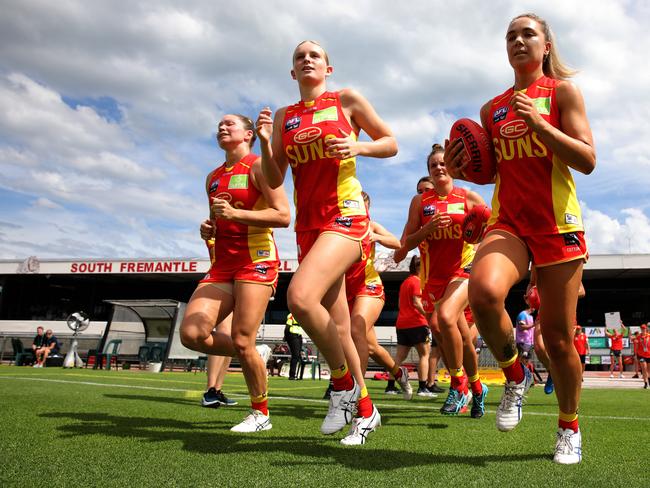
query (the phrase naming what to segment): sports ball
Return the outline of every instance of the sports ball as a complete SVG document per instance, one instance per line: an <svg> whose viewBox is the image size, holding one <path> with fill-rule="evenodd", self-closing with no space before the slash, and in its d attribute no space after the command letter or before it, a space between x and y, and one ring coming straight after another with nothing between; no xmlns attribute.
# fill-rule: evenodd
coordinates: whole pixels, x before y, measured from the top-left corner
<svg viewBox="0 0 650 488"><path fill-rule="evenodd" d="M491 212L490 208L486 205L480 204L481 205L476 205L468 212L463 221L462 226L462 235L464 240L469 243L472 244L478 243L483 237L486 227L488 219L490 218Z"/></svg>
<svg viewBox="0 0 650 488"><path fill-rule="evenodd" d="M464 179L473 183L480 184L488 184L493 182L496 172L496 161L493 146L489 136L481 125L468 118L463 118L455 122L451 127L449 139L452 143L456 140L460 138L464 146L465 151L470 162L463 173Z"/></svg>
<svg viewBox="0 0 650 488"><path fill-rule="evenodd" d="M536 286L532 286L528 291L525 296L525 298L529 305L532 309L539 310L541 304L539 295Z"/></svg>

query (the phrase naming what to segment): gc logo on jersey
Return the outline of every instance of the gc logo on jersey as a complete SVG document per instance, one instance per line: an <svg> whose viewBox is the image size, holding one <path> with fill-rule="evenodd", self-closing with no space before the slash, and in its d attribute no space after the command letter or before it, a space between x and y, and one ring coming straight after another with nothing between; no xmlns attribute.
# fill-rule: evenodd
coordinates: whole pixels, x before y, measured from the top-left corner
<svg viewBox="0 0 650 488"><path fill-rule="evenodd" d="M312 142L319 138L323 131L318 127L311 126L303 129L297 132L294 136L294 142L304 145Z"/></svg>
<svg viewBox="0 0 650 488"><path fill-rule="evenodd" d="M296 115L290 118L286 121L285 128L285 132L288 132L295 129L299 127L301 121L300 117Z"/></svg>
<svg viewBox="0 0 650 488"><path fill-rule="evenodd" d="M527 125L524 121L520 119L516 119L509 122L500 127L500 133L504 138L511 139L516 139L522 136L527 133L528 129Z"/></svg>

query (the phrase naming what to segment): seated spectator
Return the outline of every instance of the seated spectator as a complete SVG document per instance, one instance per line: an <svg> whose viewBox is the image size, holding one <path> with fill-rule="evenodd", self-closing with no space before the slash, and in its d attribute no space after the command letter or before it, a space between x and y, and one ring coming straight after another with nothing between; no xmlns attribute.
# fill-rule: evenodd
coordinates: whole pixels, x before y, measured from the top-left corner
<svg viewBox="0 0 650 488"><path fill-rule="evenodd" d="M36 362L33 367L44 367L47 357L58 354L60 348L60 344L57 338L53 335L53 331L49 328L46 332L44 342L42 347L36 350L35 354L36 358Z"/></svg>
<svg viewBox="0 0 650 488"><path fill-rule="evenodd" d="M44 329L42 326L38 326L40 327L37 327L37 335L34 337L32 345L32 352L35 354L37 350L41 348L44 344L45 337L44 334Z"/></svg>

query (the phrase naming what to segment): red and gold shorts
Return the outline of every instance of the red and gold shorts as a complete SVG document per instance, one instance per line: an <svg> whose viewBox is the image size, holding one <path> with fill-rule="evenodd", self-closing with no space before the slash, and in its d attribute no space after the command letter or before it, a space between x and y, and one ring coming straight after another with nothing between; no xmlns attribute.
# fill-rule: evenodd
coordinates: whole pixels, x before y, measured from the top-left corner
<svg viewBox="0 0 650 488"><path fill-rule="evenodd" d="M459 269L451 277L445 278L429 278L426 283L422 292L422 302L424 310L428 314L435 312L435 303L441 299L450 283L458 281L463 281L469 279L469 274L463 269Z"/></svg>
<svg viewBox="0 0 650 488"><path fill-rule="evenodd" d="M301 262L311 249L318 238L322 234L331 233L339 235L352 240L359 241L361 248L362 259L366 259L364 251L368 245L363 241L369 239L369 218L365 215L358 216L344 217L340 216L335 218L321 229L317 229L301 231L297 231L296 235L298 255L298 261Z"/></svg>
<svg viewBox="0 0 650 488"><path fill-rule="evenodd" d="M486 230L486 235L493 230L498 230L506 232L516 237L523 242L527 248L534 266L541 267L582 259L585 263L588 259L588 252L584 236L584 232L580 231L561 234L549 234L526 236L520 236L512 226L503 222L496 222Z"/></svg>
<svg viewBox="0 0 650 488"><path fill-rule="evenodd" d="M224 266L225 263L214 264L205 276L199 283L232 283L235 281L249 282L271 286L275 288L278 279L279 261L262 261L254 263L250 263L243 266L232 267Z"/></svg>

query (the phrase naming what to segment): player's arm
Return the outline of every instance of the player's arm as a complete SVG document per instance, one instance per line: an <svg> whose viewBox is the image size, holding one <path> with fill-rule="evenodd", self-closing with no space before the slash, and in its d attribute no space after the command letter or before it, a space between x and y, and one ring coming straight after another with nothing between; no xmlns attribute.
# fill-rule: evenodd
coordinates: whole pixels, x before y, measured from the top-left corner
<svg viewBox="0 0 650 488"><path fill-rule="evenodd" d="M262 173L261 161L259 157L253 164L251 168L251 177L253 185L261 192L265 199L268 206L269 207L257 210L248 210L232 207L228 201L221 199L213 199L211 209L215 217L240 223L246 225L260 227L287 227L290 222L289 204L283 187L281 186L275 189L271 188L266 181Z"/></svg>
<svg viewBox="0 0 650 488"><path fill-rule="evenodd" d="M287 159L283 151L282 142L282 124L286 111L286 107L279 109L276 113L274 118L271 117L272 111L267 107L261 111L256 122L256 131L260 141L261 159L261 164L263 173L269 186L274 189L282 185L284 180L288 165Z"/></svg>
<svg viewBox="0 0 650 488"><path fill-rule="evenodd" d="M214 238L215 234L215 228L213 219L208 218L203 221L200 225L200 235L203 240L208 240ZM214 171L212 171L207 175L205 185L206 193L209 198L209 184Z"/></svg>
<svg viewBox="0 0 650 488"><path fill-rule="evenodd" d="M421 204L421 195L418 194L413 197L409 209L408 217L403 230L401 240L400 238L401 245L400 249L396 250L393 257L396 263L400 262L404 259L411 248L406 248L406 237L410 234L414 233L419 229L421 224L419 212Z"/></svg>
<svg viewBox="0 0 650 488"><path fill-rule="evenodd" d="M466 196L467 206L467 210L468 212L472 210L474 206L479 205L485 205L485 202L481 196L477 193L473 191L468 191Z"/></svg>
<svg viewBox="0 0 650 488"><path fill-rule="evenodd" d="M544 144L561 160L574 169L584 174L589 174L594 170L596 163L596 155L591 131L587 117L583 97L577 86L569 81L564 81L556 87L556 98L560 115L560 129L553 126L540 115L531 98L523 92L516 92L511 99L510 103L516 115L522 118L532 130L536 132Z"/></svg>
<svg viewBox="0 0 650 488"><path fill-rule="evenodd" d="M420 296L414 295L412 298L412 303L416 310L421 314L426 317L426 313L424 309L422 303L421 298Z"/></svg>
<svg viewBox="0 0 650 488"><path fill-rule="evenodd" d="M343 89L339 93L342 109L351 121L353 127L363 130L373 140L369 141L359 141L351 134L346 134L342 131L339 137L325 141L329 152L341 159L347 159L358 155L367 157L386 158L396 155L398 151L397 141L388 125L382 120L368 100L355 90L351 89Z"/></svg>
<svg viewBox="0 0 650 488"><path fill-rule="evenodd" d="M371 221L370 228L371 232L370 237L372 242L377 242L383 246L387 248L397 250L402 246L398 238L391 233L380 224L374 221Z"/></svg>

